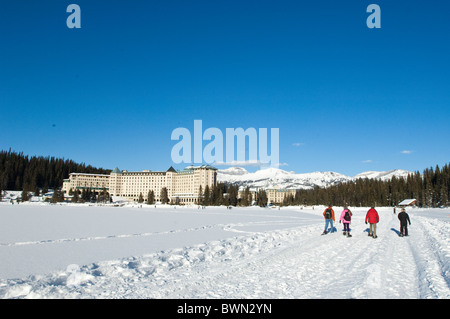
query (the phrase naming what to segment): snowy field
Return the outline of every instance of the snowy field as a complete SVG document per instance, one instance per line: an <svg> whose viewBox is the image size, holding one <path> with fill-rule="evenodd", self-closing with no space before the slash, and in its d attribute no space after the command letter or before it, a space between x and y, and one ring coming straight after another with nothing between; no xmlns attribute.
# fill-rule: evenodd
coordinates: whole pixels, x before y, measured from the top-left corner
<svg viewBox="0 0 450 319"><path fill-rule="evenodd" d="M448 299L450 295L450 209L408 209L411 220L408 237L399 238L399 223L391 208L377 208L381 218L377 230L378 239L368 238L368 226L363 222L368 208L353 208L352 238L342 236L342 224L335 223L337 232L321 236L324 225L322 214L323 207L256 208L196 207L147 206L103 207L86 205L27 203L13 205L3 202L0 207L0 298L156 298L160 299L185 298L285 298L358 298ZM340 215L342 207L335 207L336 215Z"/></svg>

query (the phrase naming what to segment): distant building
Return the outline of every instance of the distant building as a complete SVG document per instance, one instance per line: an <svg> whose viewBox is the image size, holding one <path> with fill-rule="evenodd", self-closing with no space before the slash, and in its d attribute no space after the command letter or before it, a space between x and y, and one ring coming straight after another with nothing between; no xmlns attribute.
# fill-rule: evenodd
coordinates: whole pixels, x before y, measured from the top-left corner
<svg viewBox="0 0 450 319"><path fill-rule="evenodd" d="M197 203L200 197L200 187L203 192L207 184L210 188L217 184L217 169L208 165L202 165L200 166L190 166L181 171L176 171L172 166L166 171L154 171L144 170L140 172L130 172L116 168L108 175L72 173L69 175L69 179L64 180L63 189L67 194L71 190L78 190L89 189L99 192L106 189L111 196L120 196L132 201L137 201L142 193L144 200L147 200L149 191L153 191L157 202L161 200L161 191L164 187L167 189L169 200L175 203Z"/></svg>
<svg viewBox="0 0 450 319"><path fill-rule="evenodd" d="M72 191L78 190L82 191L84 189L90 189L96 192L102 191L104 189L109 190L109 183L110 175L100 174L73 173L69 174L69 179L64 179L62 189L67 195L72 188Z"/></svg>
<svg viewBox="0 0 450 319"><path fill-rule="evenodd" d="M406 199L404 200L397 205L398 207L415 206L416 206L417 200L415 199Z"/></svg>
<svg viewBox="0 0 450 319"><path fill-rule="evenodd" d="M285 197L289 195L291 195L295 196L297 190L295 189L284 189L276 188L266 189L266 191L268 199L268 203L274 203L272 204L278 203L282 203Z"/></svg>
<svg viewBox="0 0 450 319"><path fill-rule="evenodd" d="M49 200L53 197L53 192L49 192L43 195L43 199L44 201Z"/></svg>
<svg viewBox="0 0 450 319"><path fill-rule="evenodd" d="M283 201L286 196L291 195L295 196L297 190L295 189L270 188L266 188L268 189L265 189L269 205L270 204L281 204ZM252 200L252 201L256 201L259 189L252 189L254 188L250 189L250 193ZM244 195L245 190L241 189L239 192L238 198L242 198Z"/></svg>

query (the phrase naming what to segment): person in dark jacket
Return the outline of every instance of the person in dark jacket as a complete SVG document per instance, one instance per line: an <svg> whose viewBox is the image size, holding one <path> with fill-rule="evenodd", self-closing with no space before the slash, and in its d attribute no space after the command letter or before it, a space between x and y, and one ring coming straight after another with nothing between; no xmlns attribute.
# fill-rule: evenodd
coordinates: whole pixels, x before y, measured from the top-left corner
<svg viewBox="0 0 450 319"><path fill-rule="evenodd" d="M401 237L406 236L408 236L407 222L410 226L411 224L409 216L406 212L404 208L403 207L401 211L398 215L398 219L400 220L400 235Z"/></svg>

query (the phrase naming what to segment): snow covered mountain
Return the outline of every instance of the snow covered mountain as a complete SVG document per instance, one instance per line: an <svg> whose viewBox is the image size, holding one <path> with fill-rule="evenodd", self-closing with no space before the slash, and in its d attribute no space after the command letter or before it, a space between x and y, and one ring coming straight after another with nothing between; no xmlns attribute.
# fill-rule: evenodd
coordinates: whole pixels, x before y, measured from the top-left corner
<svg viewBox="0 0 450 319"><path fill-rule="evenodd" d="M397 170L393 170L385 172L373 171L369 171L358 174L353 177L353 179L363 178L376 179L380 179L384 181L392 179L392 177L402 177L406 178L411 172L405 170L395 169Z"/></svg>
<svg viewBox="0 0 450 319"><path fill-rule="evenodd" d="M290 172L277 168L268 168L259 170L255 172L248 172L245 168L239 167L231 167L223 170L218 170L218 182L224 182L233 183L243 187L249 186L251 188L266 188L301 189L310 189L316 186L323 187L331 186L331 185L361 178L377 179L386 180L390 179L394 176L399 177L406 177L410 172L403 170L394 170L386 172L378 172L372 171L361 173L353 177L348 176L334 172L317 172L298 174L294 172Z"/></svg>

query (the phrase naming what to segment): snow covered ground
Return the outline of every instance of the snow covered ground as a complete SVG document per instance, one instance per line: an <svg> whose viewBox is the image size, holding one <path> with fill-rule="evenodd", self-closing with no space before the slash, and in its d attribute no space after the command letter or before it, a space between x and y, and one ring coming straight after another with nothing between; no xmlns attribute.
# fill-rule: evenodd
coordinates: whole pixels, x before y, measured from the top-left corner
<svg viewBox="0 0 450 319"><path fill-rule="evenodd" d="M398 237L399 223L391 208L377 208L380 215L376 239L369 237L364 219L367 208L353 208L354 217L351 227L353 237L347 238L342 235L342 224L335 224L337 232L321 236L324 225L322 215L323 207L253 208L208 207L202 210L197 207L143 206L107 207L68 204L54 205L38 203L9 204L0 202L0 297L5 298L267 298L359 298L432 298L450 298L450 209L408 209L412 224L409 228L410 237ZM338 216L342 208L335 207Z"/></svg>

